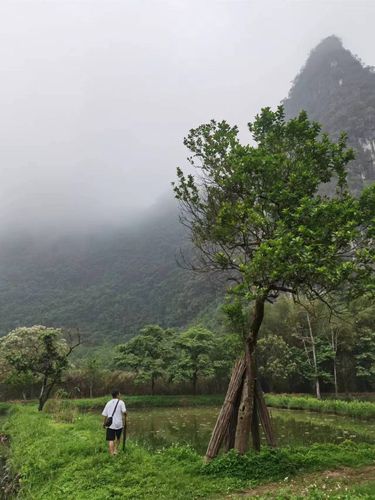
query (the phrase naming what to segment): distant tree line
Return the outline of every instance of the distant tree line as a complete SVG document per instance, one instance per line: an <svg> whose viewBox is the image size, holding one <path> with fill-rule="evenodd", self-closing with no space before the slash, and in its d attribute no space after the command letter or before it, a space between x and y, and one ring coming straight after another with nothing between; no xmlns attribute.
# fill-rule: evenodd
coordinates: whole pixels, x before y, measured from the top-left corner
<svg viewBox="0 0 375 500"><path fill-rule="evenodd" d="M74 358L66 356L70 350L61 330L38 327L16 329L0 341L0 399L37 399L41 395L44 377L43 369L50 372L42 398L51 385L52 394L60 386L69 397L90 397L106 395L115 385L125 394L171 394L220 393L228 381L231 369L239 352L240 336L234 325L228 322L219 333L201 325L192 326L184 330L165 329L158 325L147 325L133 338L124 344L77 350ZM322 392L336 394L375 391L375 305L365 297L351 302L347 308L340 306L339 314L332 315L329 307L317 302L296 303L286 297L275 304L266 306L267 312L258 343L257 361L262 385L268 392L282 392L315 393L319 398ZM51 340L55 345L52 356Z"/></svg>

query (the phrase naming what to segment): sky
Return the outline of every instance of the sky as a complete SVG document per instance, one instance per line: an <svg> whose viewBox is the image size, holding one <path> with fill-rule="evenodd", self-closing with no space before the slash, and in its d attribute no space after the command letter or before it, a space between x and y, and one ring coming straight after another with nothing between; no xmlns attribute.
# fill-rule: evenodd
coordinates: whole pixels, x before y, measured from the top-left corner
<svg viewBox="0 0 375 500"><path fill-rule="evenodd" d="M137 213L170 194L177 166L185 167L187 153L182 142L189 129L214 118L240 125L242 139L247 140L246 125L263 106L276 106L288 93L292 81L303 65L311 49L327 36L335 34L342 38L344 45L369 65L375 65L375 0L22 0L0 0L0 233L45 230L52 231L129 223Z"/></svg>

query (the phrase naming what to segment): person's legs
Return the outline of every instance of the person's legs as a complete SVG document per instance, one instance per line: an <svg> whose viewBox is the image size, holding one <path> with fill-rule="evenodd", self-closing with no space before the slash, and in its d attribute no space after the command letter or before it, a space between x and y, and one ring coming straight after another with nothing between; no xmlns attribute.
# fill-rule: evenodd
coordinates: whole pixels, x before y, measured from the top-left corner
<svg viewBox="0 0 375 500"><path fill-rule="evenodd" d="M116 450L115 446L116 434L115 430L108 428L107 427L106 434L106 439L108 442L108 448L110 455L114 455Z"/></svg>
<svg viewBox="0 0 375 500"><path fill-rule="evenodd" d="M115 447L115 441L109 441L109 451L110 455L112 455L116 454Z"/></svg>
<svg viewBox="0 0 375 500"><path fill-rule="evenodd" d="M116 439L114 443L114 454L117 454L117 452L120 442L121 437L122 429L119 429L115 431L116 437Z"/></svg>

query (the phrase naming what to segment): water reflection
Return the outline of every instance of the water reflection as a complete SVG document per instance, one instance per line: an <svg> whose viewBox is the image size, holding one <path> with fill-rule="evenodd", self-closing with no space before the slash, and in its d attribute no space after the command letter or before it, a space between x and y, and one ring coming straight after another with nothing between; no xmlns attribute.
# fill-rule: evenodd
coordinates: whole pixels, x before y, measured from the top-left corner
<svg viewBox="0 0 375 500"><path fill-rule="evenodd" d="M176 443L189 444L200 453L204 453L219 411L219 407L210 407L188 408L180 408L142 409L129 412L129 424L128 433L129 439L135 440L151 449L156 449ZM279 445L306 445L314 443L338 443L346 439L358 442L375 443L375 428L370 422L355 420L350 418L296 411L271 409L271 413L277 436Z"/></svg>

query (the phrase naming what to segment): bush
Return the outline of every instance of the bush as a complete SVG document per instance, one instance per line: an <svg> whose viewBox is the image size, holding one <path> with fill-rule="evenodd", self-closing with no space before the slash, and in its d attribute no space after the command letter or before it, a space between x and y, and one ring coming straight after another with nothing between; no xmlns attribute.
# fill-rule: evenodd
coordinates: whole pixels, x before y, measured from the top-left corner
<svg viewBox="0 0 375 500"><path fill-rule="evenodd" d="M44 407L44 411L50 414L56 422L72 423L75 422L79 412L77 407L72 400L66 399L62 399L58 394L52 399L48 399Z"/></svg>

